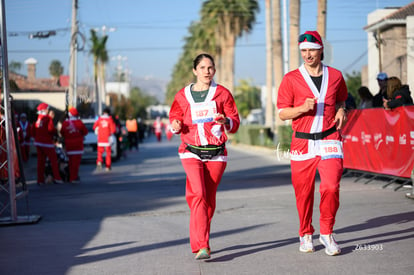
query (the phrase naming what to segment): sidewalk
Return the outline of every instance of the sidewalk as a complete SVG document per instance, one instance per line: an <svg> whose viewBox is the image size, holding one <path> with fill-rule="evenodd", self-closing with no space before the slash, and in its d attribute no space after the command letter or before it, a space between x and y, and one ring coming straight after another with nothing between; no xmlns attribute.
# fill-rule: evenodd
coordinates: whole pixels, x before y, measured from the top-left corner
<svg viewBox="0 0 414 275"><path fill-rule="evenodd" d="M96 172L94 163L83 164L81 168L82 183L78 185L63 184L40 187L29 180L29 202L31 213L42 215L42 221L32 225L0 227L0 274L100 274L333 274L411 274L414 269L413 255L414 221L413 200L407 199L403 191L394 192L393 187L382 189L383 183L374 181L368 184L354 182L354 178L343 178L341 185L341 203L335 228L336 238L342 249L342 254L335 257L327 256L317 240L319 230L318 193L315 197L314 219L316 252L307 254L300 253L297 233L298 223L293 190L290 183L290 168L288 162L277 160L272 150L261 150L229 145L229 162L217 195L217 207L212 226L211 235L212 259L196 261L189 248L188 231L189 213L184 196L185 188L185 176L177 155L178 140L159 143L149 140L140 145L140 151L128 153L128 157L113 164L113 169L110 173Z"/></svg>

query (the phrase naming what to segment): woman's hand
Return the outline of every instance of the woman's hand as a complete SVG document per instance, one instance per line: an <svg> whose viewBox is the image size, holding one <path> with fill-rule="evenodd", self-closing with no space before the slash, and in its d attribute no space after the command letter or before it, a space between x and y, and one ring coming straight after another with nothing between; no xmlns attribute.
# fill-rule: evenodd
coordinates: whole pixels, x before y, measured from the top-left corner
<svg viewBox="0 0 414 275"><path fill-rule="evenodd" d="M225 124L229 124L228 120L224 115L224 114L217 113L216 115L215 113L214 120L216 123L224 125Z"/></svg>

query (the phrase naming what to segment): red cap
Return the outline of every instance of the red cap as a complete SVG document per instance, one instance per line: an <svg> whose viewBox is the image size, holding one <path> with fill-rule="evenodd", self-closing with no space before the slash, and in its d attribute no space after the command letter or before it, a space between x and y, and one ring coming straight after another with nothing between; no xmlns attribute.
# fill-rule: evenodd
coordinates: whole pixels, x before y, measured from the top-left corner
<svg viewBox="0 0 414 275"><path fill-rule="evenodd" d="M37 109L38 111L47 110L49 108L48 104L44 103L42 103L38 105Z"/></svg>
<svg viewBox="0 0 414 275"><path fill-rule="evenodd" d="M69 109L69 113L73 116L79 116L79 114L76 108L72 107Z"/></svg>
<svg viewBox="0 0 414 275"><path fill-rule="evenodd" d="M320 35L317 31L306 31L305 33L299 36L299 40L298 43L299 45L303 43L305 43L307 46L311 46L311 48L314 48L310 45L314 44L318 47L319 44L320 48L323 48L323 41Z"/></svg>

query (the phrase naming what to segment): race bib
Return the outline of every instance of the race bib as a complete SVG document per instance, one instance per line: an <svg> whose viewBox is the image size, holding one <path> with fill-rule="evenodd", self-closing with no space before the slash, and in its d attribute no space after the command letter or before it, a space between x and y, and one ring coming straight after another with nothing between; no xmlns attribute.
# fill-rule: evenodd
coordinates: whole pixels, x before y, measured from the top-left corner
<svg viewBox="0 0 414 275"><path fill-rule="evenodd" d="M342 144L340 141L336 140L321 140L320 143L320 148L321 158L322 160L326 159L337 158L343 158L343 155Z"/></svg>
<svg viewBox="0 0 414 275"><path fill-rule="evenodd" d="M192 123L195 124L208 122L212 122L214 117L214 116L217 112L216 102L214 101L211 101L207 102L195 103L191 105L191 111Z"/></svg>

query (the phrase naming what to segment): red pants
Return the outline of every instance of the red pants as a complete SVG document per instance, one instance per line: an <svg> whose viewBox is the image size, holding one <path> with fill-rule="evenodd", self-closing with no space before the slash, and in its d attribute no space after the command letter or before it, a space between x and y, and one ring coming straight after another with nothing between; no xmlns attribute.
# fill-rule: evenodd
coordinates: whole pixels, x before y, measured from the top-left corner
<svg viewBox="0 0 414 275"><path fill-rule="evenodd" d="M340 181L343 170L343 160L338 158L323 160L319 157L303 161L291 161L292 179L292 183L295 191L297 210L298 210L300 226L298 235L311 234L315 233L312 224L313 206L314 202L315 182L316 169L318 169L321 181L319 190L321 197L319 209L320 209L320 234L332 234L336 213L339 207L339 193Z"/></svg>
<svg viewBox="0 0 414 275"><path fill-rule="evenodd" d="M51 164L53 176L55 180L62 180L60 174L58 165L58 161L55 148L53 148L37 146L37 182L40 183L45 183L45 169L46 157L48 158Z"/></svg>
<svg viewBox="0 0 414 275"><path fill-rule="evenodd" d="M209 242L210 229L211 221L215 211L216 203L216 192L227 164L226 162L219 162L213 161L205 162L195 159L182 159L182 164L187 175L186 184L186 198L190 211L190 243L192 251L195 253L202 248L210 247Z"/></svg>
<svg viewBox="0 0 414 275"><path fill-rule="evenodd" d="M155 134L158 142L161 142L162 138L162 133L160 132L156 132Z"/></svg>
<svg viewBox="0 0 414 275"><path fill-rule="evenodd" d="M79 171L79 169L81 162L82 154L75 154L71 155L68 155L69 161L68 166L69 164L69 181L71 182L77 180Z"/></svg>
<svg viewBox="0 0 414 275"><path fill-rule="evenodd" d="M102 165L103 161L103 157L102 157L105 150L106 154L105 163L106 167L110 168L111 166L111 147L109 146L104 147L102 146L98 146L97 149L97 164L101 163Z"/></svg>

